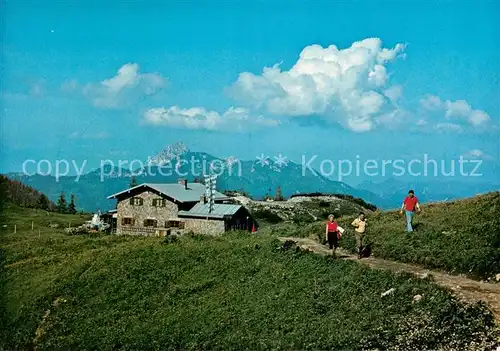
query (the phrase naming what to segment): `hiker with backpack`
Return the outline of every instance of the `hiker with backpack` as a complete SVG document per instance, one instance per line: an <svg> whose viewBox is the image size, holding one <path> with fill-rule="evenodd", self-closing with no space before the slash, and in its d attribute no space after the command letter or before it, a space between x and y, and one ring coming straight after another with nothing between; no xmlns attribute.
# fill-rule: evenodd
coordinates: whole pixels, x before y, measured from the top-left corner
<svg viewBox="0 0 500 351"><path fill-rule="evenodd" d="M334 253L338 246L338 241L340 238L341 234L339 230L339 226L335 220L335 216L331 213L328 217L328 222L326 223L325 238L329 245L329 249L332 250L332 256Z"/></svg>
<svg viewBox="0 0 500 351"><path fill-rule="evenodd" d="M414 194L414 190L409 190L408 195L404 200L399 214L403 214L403 210L406 216L407 232L413 232L413 226L412 222L415 211L418 210L420 213L421 209L417 198Z"/></svg>
<svg viewBox="0 0 500 351"><path fill-rule="evenodd" d="M362 211L359 215L351 224L355 229L356 246L358 251L358 259L361 259L364 247L363 244L365 234L366 226L366 222L365 215Z"/></svg>

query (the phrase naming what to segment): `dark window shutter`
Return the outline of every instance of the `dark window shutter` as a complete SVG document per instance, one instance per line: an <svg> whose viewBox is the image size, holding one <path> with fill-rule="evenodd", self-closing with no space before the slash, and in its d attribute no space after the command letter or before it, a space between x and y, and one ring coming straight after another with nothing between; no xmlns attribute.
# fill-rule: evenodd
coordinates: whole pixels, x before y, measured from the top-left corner
<svg viewBox="0 0 500 351"><path fill-rule="evenodd" d="M141 198L139 198L139 205L141 205L142 207L143 203L143 199Z"/></svg>
<svg viewBox="0 0 500 351"><path fill-rule="evenodd" d="M144 227L157 227L157 220L153 219L145 219L144 222Z"/></svg>
<svg viewBox="0 0 500 351"><path fill-rule="evenodd" d="M157 206L157 199L153 199L152 202L152 206L155 207Z"/></svg>
<svg viewBox="0 0 500 351"><path fill-rule="evenodd" d="M134 221L133 219L128 217L125 217L121 219L121 224L124 225L133 225Z"/></svg>
<svg viewBox="0 0 500 351"><path fill-rule="evenodd" d="M131 197L129 201L130 205L134 205L134 197Z"/></svg>

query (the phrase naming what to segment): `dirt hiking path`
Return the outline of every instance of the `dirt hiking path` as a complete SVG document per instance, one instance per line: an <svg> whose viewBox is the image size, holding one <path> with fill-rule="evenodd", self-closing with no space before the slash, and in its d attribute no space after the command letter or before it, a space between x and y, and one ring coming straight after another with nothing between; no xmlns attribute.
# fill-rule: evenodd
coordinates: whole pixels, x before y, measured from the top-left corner
<svg viewBox="0 0 500 351"><path fill-rule="evenodd" d="M420 277L424 277L431 274L436 283L447 288L451 289L454 294L460 298L469 301L482 301L486 303L494 314L496 320L500 323L500 284L487 283L474 280L458 275L450 275L443 272L427 269L419 266L392 261L371 257L360 259L353 255L341 249L337 249L337 256L343 259L354 261L364 264L372 268L388 270L396 272L401 271L412 273ZM309 238L285 237L279 237L280 241L284 242L290 240L294 242L302 249L314 252L321 255L329 255L330 253L327 247Z"/></svg>

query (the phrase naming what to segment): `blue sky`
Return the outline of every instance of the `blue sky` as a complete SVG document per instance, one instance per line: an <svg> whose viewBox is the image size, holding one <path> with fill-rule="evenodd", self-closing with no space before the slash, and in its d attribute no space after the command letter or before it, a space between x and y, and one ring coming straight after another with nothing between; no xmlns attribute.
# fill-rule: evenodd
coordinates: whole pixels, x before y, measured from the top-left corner
<svg viewBox="0 0 500 351"><path fill-rule="evenodd" d="M98 165L101 159L133 158L145 159L169 144L182 140L192 150L252 160L263 152L272 156L279 152L297 161L304 154L333 159L354 157L384 159L420 157L424 152L435 158L449 160L464 154L483 159L487 181L498 181L500 106L500 26L495 17L500 11L498 2L314 1L289 1L243 2L207 1L84 2L6 1L2 4L1 172L20 171L24 159L87 159L89 165Z"/></svg>

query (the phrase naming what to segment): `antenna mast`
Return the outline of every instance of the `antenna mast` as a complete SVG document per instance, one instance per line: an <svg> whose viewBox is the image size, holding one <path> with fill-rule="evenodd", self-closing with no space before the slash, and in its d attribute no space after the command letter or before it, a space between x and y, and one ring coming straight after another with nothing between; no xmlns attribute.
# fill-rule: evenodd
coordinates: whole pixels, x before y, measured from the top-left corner
<svg viewBox="0 0 500 351"><path fill-rule="evenodd" d="M209 205L209 213L211 213L212 212L214 208L215 198L216 184L216 180L217 176L215 175L206 175L205 178L206 197Z"/></svg>

